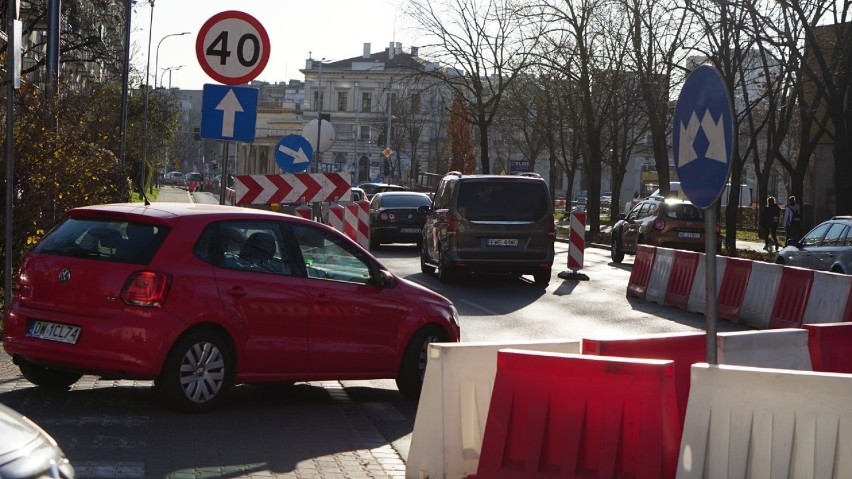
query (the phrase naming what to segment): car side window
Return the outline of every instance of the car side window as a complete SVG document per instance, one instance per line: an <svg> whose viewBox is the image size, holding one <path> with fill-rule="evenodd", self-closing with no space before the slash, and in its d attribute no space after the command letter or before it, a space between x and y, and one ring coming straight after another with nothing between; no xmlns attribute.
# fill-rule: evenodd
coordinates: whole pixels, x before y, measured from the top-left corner
<svg viewBox="0 0 852 479"><path fill-rule="evenodd" d="M642 209L644 205L645 207L645 203L640 203L634 207L630 212L628 215L627 219L630 220L634 220L639 218Z"/></svg>
<svg viewBox="0 0 852 479"><path fill-rule="evenodd" d="M839 223L835 223L831 225L822 242L822 246L836 247L842 245L848 229L846 225Z"/></svg>
<svg viewBox="0 0 852 479"><path fill-rule="evenodd" d="M820 244L822 239L829 228L831 224L827 223L818 226L812 230L800 241L803 246L816 246Z"/></svg>
<svg viewBox="0 0 852 479"><path fill-rule="evenodd" d="M655 203L652 203L647 205L648 206L647 210L643 211L643 215L642 216L643 218L657 215L659 210L659 204Z"/></svg>
<svg viewBox="0 0 852 479"><path fill-rule="evenodd" d="M195 245L194 252L196 257L215 266L227 269L269 274L291 275L293 272L288 252L278 223L257 221L230 221L211 224L206 228Z"/></svg>
<svg viewBox="0 0 852 479"><path fill-rule="evenodd" d="M305 263L306 271L309 278L339 281L362 284L368 284L370 277L370 264L365 254L354 247L338 235L322 229L300 224L292 224L291 228Z"/></svg>

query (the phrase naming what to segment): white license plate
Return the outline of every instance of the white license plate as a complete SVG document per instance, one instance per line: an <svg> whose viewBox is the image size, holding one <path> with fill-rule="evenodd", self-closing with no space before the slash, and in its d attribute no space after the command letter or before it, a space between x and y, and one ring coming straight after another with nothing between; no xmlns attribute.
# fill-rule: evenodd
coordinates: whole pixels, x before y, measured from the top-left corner
<svg viewBox="0 0 852 479"><path fill-rule="evenodd" d="M678 232L677 235L680 238L694 239L698 239L702 238L700 233L692 232Z"/></svg>
<svg viewBox="0 0 852 479"><path fill-rule="evenodd" d="M487 246L509 246L511 247L518 246L518 239L487 239Z"/></svg>
<svg viewBox="0 0 852 479"><path fill-rule="evenodd" d="M28 337L43 339L72 344L76 344L79 339L81 327L43 321L33 321L30 325L27 334Z"/></svg>
<svg viewBox="0 0 852 479"><path fill-rule="evenodd" d="M414 234L421 233L421 229L417 228L402 228L401 227L400 232L404 234Z"/></svg>

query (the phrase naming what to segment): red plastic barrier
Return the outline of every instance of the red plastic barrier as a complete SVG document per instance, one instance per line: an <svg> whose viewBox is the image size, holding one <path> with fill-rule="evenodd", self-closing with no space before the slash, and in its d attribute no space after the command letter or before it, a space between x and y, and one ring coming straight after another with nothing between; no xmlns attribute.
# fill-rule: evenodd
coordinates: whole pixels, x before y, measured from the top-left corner
<svg viewBox="0 0 852 479"><path fill-rule="evenodd" d="M726 265L717 298L717 314L719 318L725 319L738 323L740 311L751 273L752 261L744 259L734 258L729 257L726 261Z"/></svg>
<svg viewBox="0 0 852 479"><path fill-rule="evenodd" d="M784 266L782 270L781 277L769 322L769 329L786 328L801 328L804 314L810 294L814 279L814 270Z"/></svg>
<svg viewBox="0 0 852 479"><path fill-rule="evenodd" d="M577 477L655 479L675 477L681 434L675 403L674 364L669 361L616 358L511 350L503 350L498 353L498 365L476 477L494 479L573 478Z"/></svg>
<svg viewBox="0 0 852 479"><path fill-rule="evenodd" d="M664 302L664 304L686 310L698 265L701 255L696 252L675 250L674 259L667 286Z"/></svg>
<svg viewBox="0 0 852 479"><path fill-rule="evenodd" d="M627 289L627 296L632 296L644 300L655 260L656 252L656 248L648 245L638 245L636 257L635 256Z"/></svg>
<svg viewBox="0 0 852 479"><path fill-rule="evenodd" d="M852 323L820 323L818 324L806 324L802 327L808 331L808 345L813 371L852 374Z"/></svg>
<svg viewBox="0 0 852 479"><path fill-rule="evenodd" d="M685 415L689 392L691 368L692 364L706 361L706 336L703 331L693 333L677 333L629 338L605 339L592 339L582 338L582 353L588 355L670 360L674 361L674 375L679 417L682 425Z"/></svg>

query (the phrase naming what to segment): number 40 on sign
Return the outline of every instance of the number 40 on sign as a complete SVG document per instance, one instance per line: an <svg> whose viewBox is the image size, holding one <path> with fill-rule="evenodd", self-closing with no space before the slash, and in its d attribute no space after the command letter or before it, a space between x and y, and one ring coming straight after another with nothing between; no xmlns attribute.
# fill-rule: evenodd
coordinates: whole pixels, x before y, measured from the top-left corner
<svg viewBox="0 0 852 479"><path fill-rule="evenodd" d="M257 77L263 70L268 62L270 54L270 44L267 32L258 20L249 14L238 11L226 11L214 15L203 24L196 39L196 55L203 70L214 80L227 85L238 85L246 83Z"/></svg>

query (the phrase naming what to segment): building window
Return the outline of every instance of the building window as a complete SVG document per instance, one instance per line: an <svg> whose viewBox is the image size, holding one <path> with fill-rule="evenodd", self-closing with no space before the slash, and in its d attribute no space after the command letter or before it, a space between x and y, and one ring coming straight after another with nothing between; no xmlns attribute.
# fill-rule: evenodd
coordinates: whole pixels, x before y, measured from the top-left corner
<svg viewBox="0 0 852 479"><path fill-rule="evenodd" d="M365 92L363 92L361 98L361 111L366 112L371 112L371 93Z"/></svg>
<svg viewBox="0 0 852 479"><path fill-rule="evenodd" d="M370 139L370 126L368 125L362 125L358 127L358 139L361 140L369 141Z"/></svg>
<svg viewBox="0 0 852 479"><path fill-rule="evenodd" d="M313 91L313 96L314 106L317 111L321 111L321 107L323 102L324 102L324 95L322 95L322 92L317 91Z"/></svg>
<svg viewBox="0 0 852 479"><path fill-rule="evenodd" d="M411 113L415 114L420 113L421 107L421 101L420 94L416 93L411 96Z"/></svg>
<svg viewBox="0 0 852 479"><path fill-rule="evenodd" d="M347 102L348 98L347 96L347 92L338 92L337 103L337 111L347 111Z"/></svg>

